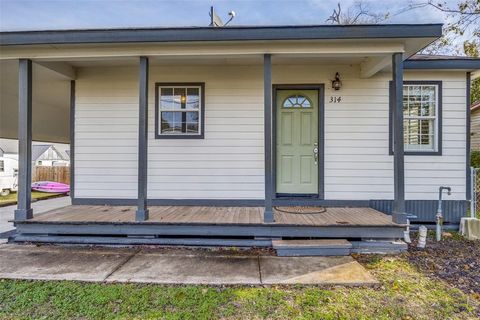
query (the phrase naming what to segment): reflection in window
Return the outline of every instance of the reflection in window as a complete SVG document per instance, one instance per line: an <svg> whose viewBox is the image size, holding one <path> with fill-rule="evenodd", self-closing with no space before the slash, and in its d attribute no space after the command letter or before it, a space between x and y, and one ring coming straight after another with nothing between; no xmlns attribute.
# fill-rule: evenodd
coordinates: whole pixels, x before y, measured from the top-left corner
<svg viewBox="0 0 480 320"><path fill-rule="evenodd" d="M311 108L311 104L309 100L305 96L301 95L293 95L289 97L284 100L283 104L283 108Z"/></svg>
<svg viewBox="0 0 480 320"><path fill-rule="evenodd" d="M201 133L200 129L201 95L201 87L194 87L186 86L184 87L177 86L173 87L158 87L159 105L159 119L160 117L159 135L200 135Z"/></svg>

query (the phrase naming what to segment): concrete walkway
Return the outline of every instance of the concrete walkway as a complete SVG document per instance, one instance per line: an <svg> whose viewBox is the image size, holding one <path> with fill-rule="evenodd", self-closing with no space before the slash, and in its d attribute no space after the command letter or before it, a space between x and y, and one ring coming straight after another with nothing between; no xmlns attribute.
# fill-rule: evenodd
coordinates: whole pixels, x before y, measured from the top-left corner
<svg viewBox="0 0 480 320"><path fill-rule="evenodd" d="M173 249L104 248L96 248L2 244L0 248L0 278L16 279L69 280L103 282L128 282L174 284L249 284L253 285L270 284L311 284L334 285L370 285L378 283L375 278L350 256L336 257L280 257L264 255L242 255L219 251Z"/></svg>
<svg viewBox="0 0 480 320"><path fill-rule="evenodd" d="M0 207L0 239L6 239L10 236L14 234L15 226L14 228L13 223L9 222L9 221L14 219L14 210L16 209L16 205L10 205L12 206ZM55 198L43 200L39 200L32 203L32 207L35 214L42 213L48 211L66 206L71 205L71 201L70 197L66 196L66 197Z"/></svg>

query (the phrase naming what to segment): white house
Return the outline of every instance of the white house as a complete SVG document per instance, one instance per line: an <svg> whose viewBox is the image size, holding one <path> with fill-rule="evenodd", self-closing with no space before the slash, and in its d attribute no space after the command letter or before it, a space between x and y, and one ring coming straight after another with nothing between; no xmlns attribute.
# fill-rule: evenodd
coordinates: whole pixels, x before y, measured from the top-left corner
<svg viewBox="0 0 480 320"><path fill-rule="evenodd" d="M38 144L36 145L32 145L32 160L36 166L69 166L70 161L69 156L65 150L62 152L53 145L49 144Z"/></svg>
<svg viewBox="0 0 480 320"><path fill-rule="evenodd" d="M39 65L70 85L70 127L73 207L36 218L32 213L27 186L31 174L20 166L20 203L15 217L19 233L16 240L104 243L191 243L193 238L204 244L235 240L237 244L272 245L272 238L291 238L396 239L402 236L408 214L415 215L418 222L434 222L439 186L450 186L452 191L445 203L445 223L456 224L465 213L469 199L469 89L471 80L480 70L480 59L435 57L414 55L442 35L441 24L417 24L409 25L309 26L174 28L5 32L0 34L0 59L12 70L19 70L19 111L20 163L29 164L32 114L32 67ZM312 210L321 205L323 213L293 213L288 210Z"/></svg>

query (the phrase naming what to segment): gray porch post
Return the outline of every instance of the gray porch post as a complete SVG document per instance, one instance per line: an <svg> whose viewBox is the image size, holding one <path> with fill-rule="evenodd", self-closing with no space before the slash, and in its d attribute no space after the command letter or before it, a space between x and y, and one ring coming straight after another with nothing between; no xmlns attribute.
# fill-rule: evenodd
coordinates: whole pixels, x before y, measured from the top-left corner
<svg viewBox="0 0 480 320"><path fill-rule="evenodd" d="M15 220L25 220L33 218L33 211L31 207L31 185L32 161L31 147L32 141L32 61L28 59L19 59L19 121L18 125L19 155L18 161L19 165L18 178L18 203L17 208L14 213Z"/></svg>
<svg viewBox="0 0 480 320"><path fill-rule="evenodd" d="M393 95L392 99L393 105L393 123L394 171L394 190L393 217L393 221L397 223L406 223L405 198L404 167L404 138L403 115L403 53L395 53L392 57L392 69L393 77L392 81L393 89Z"/></svg>
<svg viewBox="0 0 480 320"><path fill-rule="evenodd" d="M136 221L144 221L148 220L147 197L147 171L148 135L148 80L149 64L148 57L140 57L139 72L139 118L138 163L138 202L136 214Z"/></svg>
<svg viewBox="0 0 480 320"><path fill-rule="evenodd" d="M274 222L273 207L272 208L273 187L272 154L273 120L272 91L271 64L271 54L265 54L264 57L264 138L265 182L265 199L264 222Z"/></svg>

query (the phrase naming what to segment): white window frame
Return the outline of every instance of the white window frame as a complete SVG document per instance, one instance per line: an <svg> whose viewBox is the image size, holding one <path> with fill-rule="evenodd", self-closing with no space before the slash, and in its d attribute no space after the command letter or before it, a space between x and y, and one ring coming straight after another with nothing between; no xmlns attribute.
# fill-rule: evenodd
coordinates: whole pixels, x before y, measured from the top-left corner
<svg viewBox="0 0 480 320"><path fill-rule="evenodd" d="M408 144L404 143L404 155L442 155L442 89L443 81L433 80L407 80L403 82L402 93L406 87L415 86L435 86L435 119L433 125L433 148L411 148ZM394 109L393 102L390 98L390 110L389 114L390 122L389 129L390 133L389 154L393 156L393 113ZM404 121L410 119L432 119L434 116L406 116L404 113L403 117ZM393 83L390 81L390 95L392 98ZM404 142L406 137L406 131L404 126ZM402 102L404 98L403 93L402 95Z"/></svg>
<svg viewBox="0 0 480 320"><path fill-rule="evenodd" d="M155 110L155 137L158 139L204 139L204 129L205 87L205 83L156 83L155 88L156 105ZM184 132L180 133L178 132L172 133L161 133L161 118L162 112L198 112L198 131L195 133ZM187 90L192 88L199 89L199 106L198 110L194 109L182 109L162 108L161 101L161 89L185 89Z"/></svg>
<svg viewBox="0 0 480 320"><path fill-rule="evenodd" d="M403 86L404 92L407 87L407 97L411 96L410 95L410 88L415 87L420 87L420 97L423 97L422 91L424 87L435 87L435 92L434 103L435 107L433 116L412 115L404 114L404 120L419 120L417 121L426 120L433 125L429 125L429 131L428 135L432 135L432 147L428 148L421 144L416 145L414 144L408 144L408 138L406 143L405 138L407 137L408 133L404 125L404 150L407 152L436 152L438 149L438 124L439 102L439 98L438 94L439 90L439 85L435 84L406 84ZM420 142L421 140L422 132L418 136ZM420 104L426 101L420 100ZM407 103L411 100L407 99ZM405 99L405 92L403 96ZM431 102L430 100L427 102Z"/></svg>

